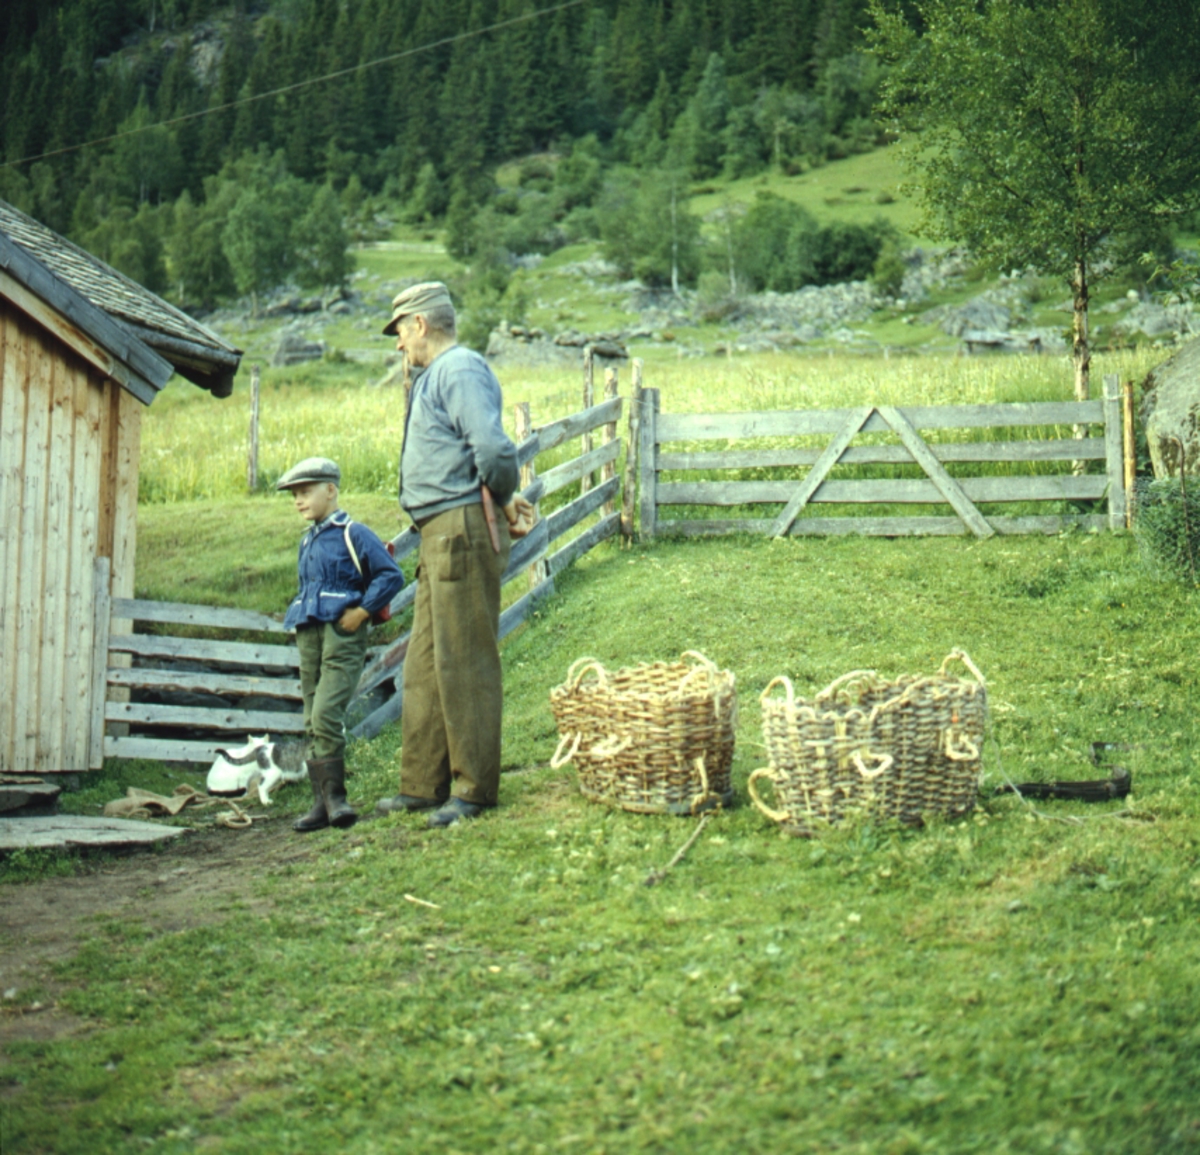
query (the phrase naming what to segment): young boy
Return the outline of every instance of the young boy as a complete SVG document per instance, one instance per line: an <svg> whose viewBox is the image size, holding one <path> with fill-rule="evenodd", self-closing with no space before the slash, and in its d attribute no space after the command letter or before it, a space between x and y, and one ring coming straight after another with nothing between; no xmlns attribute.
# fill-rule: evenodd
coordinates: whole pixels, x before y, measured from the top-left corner
<svg viewBox="0 0 1200 1155"><path fill-rule="evenodd" d="M352 521L338 506L340 470L331 459L316 457L302 460L279 479L277 490L291 490L298 513L313 525L301 540L298 559L299 593L287 610L284 626L296 631L306 736L309 746L307 765L314 798L313 808L293 824L295 831L306 832L330 826L350 827L358 818L347 802L344 777L345 711L363 670L370 617L386 608L405 583L403 576L381 541L368 527Z"/></svg>

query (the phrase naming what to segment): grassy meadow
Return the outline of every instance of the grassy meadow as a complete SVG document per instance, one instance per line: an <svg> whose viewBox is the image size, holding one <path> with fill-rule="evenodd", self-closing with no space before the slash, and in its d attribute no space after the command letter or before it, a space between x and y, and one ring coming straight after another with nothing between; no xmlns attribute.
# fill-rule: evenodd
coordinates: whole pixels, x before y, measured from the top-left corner
<svg viewBox="0 0 1200 1155"><path fill-rule="evenodd" d="M6 888L69 869L96 892L95 915L77 949L51 961L46 986L20 986L3 1005L10 1022L49 1001L80 1025L71 1035L4 1042L0 1094L4 1152L438 1153L812 1152L1113 1154L1200 1151L1200 961L1193 942L1200 905L1200 773L1193 630L1200 594L1145 570L1127 534L1033 538L662 541L624 551L607 542L558 578L557 593L503 646L506 704L502 807L478 822L435 834L416 816L369 819L350 831L286 837L243 883L182 929L158 922L152 888L133 917L107 914L99 864L24 856L4 864ZM992 716L980 805L969 818L912 829L852 822L807 841L786 836L747 802L745 778L763 762L758 694L781 672L808 695L852 668L931 673L953 646L966 648L988 678ZM547 693L585 653L613 666L672 657L695 648L737 673L740 711L733 810L715 816L682 862L656 887L644 885L694 830L693 821L609 811L581 799L573 771L548 766L557 741ZM145 416L138 594L280 611L290 591L299 521L282 496L244 494L246 402L170 388ZM1069 369L1049 359L808 358L780 356L647 364L646 380L674 410L1047 399L1070 396ZM268 478L309 452L337 456L347 474L345 506L382 531L395 523L394 475L401 414L396 396L328 364L263 374L263 472ZM1000 782L1105 776L1087 758L1093 741L1117 742L1134 791L1123 803L1027 803L992 792ZM350 748L351 798L365 810L396 789L399 731ZM189 772L150 763L110 763L65 805L90 814L132 784L168 791ZM578 408L579 382L560 372L506 372L506 401L530 400L536 424ZM215 831L187 813L213 870L239 831ZM1100 354L1094 371L1141 378L1154 356ZM303 787L277 794L273 830L307 808ZM177 850L159 852L166 878Z"/></svg>

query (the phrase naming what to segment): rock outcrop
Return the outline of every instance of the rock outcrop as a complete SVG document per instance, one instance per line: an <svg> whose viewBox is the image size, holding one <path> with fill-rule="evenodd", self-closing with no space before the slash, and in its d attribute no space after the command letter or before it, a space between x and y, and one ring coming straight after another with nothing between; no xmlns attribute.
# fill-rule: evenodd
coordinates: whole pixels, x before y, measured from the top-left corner
<svg viewBox="0 0 1200 1155"><path fill-rule="evenodd" d="M1192 340L1152 370L1144 382L1141 414L1155 475L1159 478L1178 475L1181 459L1188 473L1195 473L1200 465L1200 340Z"/></svg>

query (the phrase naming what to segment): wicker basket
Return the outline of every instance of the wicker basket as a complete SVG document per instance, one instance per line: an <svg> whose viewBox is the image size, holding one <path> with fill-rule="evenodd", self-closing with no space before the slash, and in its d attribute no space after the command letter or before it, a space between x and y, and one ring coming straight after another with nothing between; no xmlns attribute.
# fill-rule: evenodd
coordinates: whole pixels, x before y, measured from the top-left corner
<svg viewBox="0 0 1200 1155"><path fill-rule="evenodd" d="M735 737L736 695L734 674L719 669L701 654L689 650L678 662L645 664L609 673L596 659L582 658L572 665L563 684L551 690L551 703L561 738L551 764L556 767L574 761L584 797L635 812L685 815L732 802L731 769Z"/></svg>
<svg viewBox="0 0 1200 1155"><path fill-rule="evenodd" d="M797 698L787 677L774 678L762 695L762 724L769 765L750 774L749 789L753 802L764 814L799 834L812 834L816 827L856 812L918 824L925 815L958 816L971 810L977 801L980 756L987 717L986 684L982 675L966 653L956 650L946 657L937 675L885 681L872 671L856 671L835 681L810 702ZM961 660L976 681L949 676L947 666ZM764 781L772 784L775 806L767 805L756 786ZM783 687L785 697L771 696L776 687Z"/></svg>

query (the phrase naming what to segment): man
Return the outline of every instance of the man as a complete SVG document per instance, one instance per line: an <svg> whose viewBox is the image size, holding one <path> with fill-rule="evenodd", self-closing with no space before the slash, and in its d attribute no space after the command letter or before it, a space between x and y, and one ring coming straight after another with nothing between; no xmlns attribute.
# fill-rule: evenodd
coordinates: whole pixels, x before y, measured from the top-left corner
<svg viewBox="0 0 1200 1155"><path fill-rule="evenodd" d="M478 816L498 801L502 712L502 675L498 647L500 580L508 561L511 541L531 528L532 506L515 495L519 477L515 445L503 431L500 384L481 355L456 343L455 311L445 284L434 282L414 285L394 298L391 319L383 331L420 373L410 395L402 453L400 502L421 533L415 618L403 676L401 793L377 804L383 813L434 809L428 824L435 828Z"/></svg>

